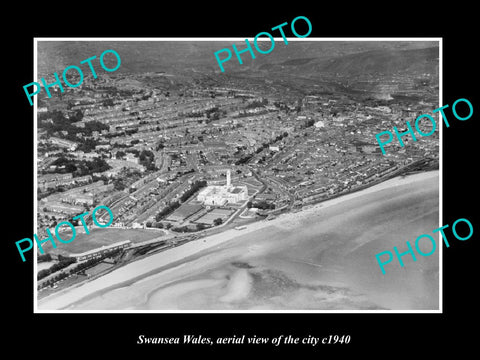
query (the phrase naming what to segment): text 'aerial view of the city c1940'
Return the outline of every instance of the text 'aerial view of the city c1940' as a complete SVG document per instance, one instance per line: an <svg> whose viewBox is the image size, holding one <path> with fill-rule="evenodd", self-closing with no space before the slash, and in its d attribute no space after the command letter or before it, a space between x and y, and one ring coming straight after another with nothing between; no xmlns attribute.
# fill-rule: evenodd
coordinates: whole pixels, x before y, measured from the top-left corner
<svg viewBox="0 0 480 360"><path fill-rule="evenodd" d="M83 83L76 87L50 86L51 98L43 90L36 98L36 233L41 240L63 220L75 225L76 239L69 243L44 241L42 254L36 247L35 284L36 311L153 311L225 311L229 312L352 311L439 310L440 254L413 259L403 256L405 267L391 261L383 275L374 255L395 246L406 252L404 244L439 227L439 131L413 141L404 135L404 146L392 141L383 155L374 135L394 127L406 132L406 123L439 107L440 41L390 40L293 39L286 45L278 40L272 53L254 58L243 52L241 65L233 55L222 73L213 53L223 48L245 48L243 39L194 39L78 40L36 39L38 78L53 84L54 75L72 64L83 69ZM97 59L107 48L118 52L122 65L114 72L104 71ZM102 205L110 208L114 219L108 227L95 226L91 210ZM95 56L96 78L82 60ZM68 239L73 230L62 226L60 236ZM105 223L109 213L98 212L97 221ZM78 83L73 70L68 81ZM440 124L441 118L437 112L432 115ZM105 63L116 60L106 54Z"/></svg>

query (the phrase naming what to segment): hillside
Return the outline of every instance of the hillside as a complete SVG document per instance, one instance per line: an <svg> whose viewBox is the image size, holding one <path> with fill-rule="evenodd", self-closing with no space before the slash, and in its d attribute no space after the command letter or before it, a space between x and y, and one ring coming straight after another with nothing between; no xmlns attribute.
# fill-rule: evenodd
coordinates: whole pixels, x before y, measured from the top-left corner
<svg viewBox="0 0 480 360"><path fill-rule="evenodd" d="M39 42L38 51L38 64L40 76L56 71L60 73L66 66L78 64L83 60L95 55L99 58L101 53L108 49L114 49L120 54L122 61L121 67L114 74L144 74L143 84L166 90L177 89L197 83L203 86L223 86L235 79L235 84L266 89L274 93L308 94L311 88L316 93L330 94L340 92L362 97L371 95L386 98L393 96L418 96L439 97L435 89L438 85L438 45L434 42L362 41L289 41L288 46L279 40L270 54L256 54L256 58L252 59L249 53L242 53L243 64L239 64L234 52L230 61L224 63L225 72L221 73L213 53L223 48L231 48L232 41L88 41ZM240 51L246 47L241 41L234 41ZM104 73L97 60L93 60L100 73ZM269 46L270 42L259 43L264 50Z"/></svg>
<svg viewBox="0 0 480 360"><path fill-rule="evenodd" d="M239 64L234 53L231 60L224 65L227 73L261 70L289 72L293 74L342 73L352 75L366 73L391 73L397 71L434 71L435 60L438 55L438 48L432 47L436 43L430 42L379 42L313 41L299 42L291 41L286 45L280 41L276 41L274 50L269 54L256 54L256 59L251 59L248 53L242 53L243 65ZM223 48L231 48L232 41L83 41L65 41L59 42L41 41L38 47L38 57L39 75L62 71L66 66L78 64L83 60L94 55L98 57L105 49L114 49L121 55L122 63L119 72L137 73L152 72L192 72L221 73L213 53ZM236 41L238 49L244 49L244 44ZM267 43L258 42L264 49Z"/></svg>
<svg viewBox="0 0 480 360"><path fill-rule="evenodd" d="M270 72L283 72L294 73L298 75L306 75L325 74L329 75L340 74L343 76L374 75L379 74L384 75L407 74L427 74L438 75L438 46L421 49L395 50L389 49L374 50L363 52L339 56L308 58L298 58L276 63L263 64L258 68L261 70L266 70Z"/></svg>

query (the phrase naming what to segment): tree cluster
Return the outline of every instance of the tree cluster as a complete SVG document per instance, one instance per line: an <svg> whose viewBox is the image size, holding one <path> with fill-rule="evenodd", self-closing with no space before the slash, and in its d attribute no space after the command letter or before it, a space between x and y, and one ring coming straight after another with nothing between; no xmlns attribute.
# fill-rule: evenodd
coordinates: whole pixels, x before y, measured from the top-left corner
<svg viewBox="0 0 480 360"><path fill-rule="evenodd" d="M188 190L184 192L180 199L183 203L185 201L196 192L202 188L207 186L207 182L204 180L198 180L193 183Z"/></svg>
<svg viewBox="0 0 480 360"><path fill-rule="evenodd" d="M181 204L177 201L175 201L171 203L166 205L166 207L159 211L156 216L155 218L157 222L159 221L167 215L176 210L180 205Z"/></svg>
<svg viewBox="0 0 480 360"><path fill-rule="evenodd" d="M254 154L248 154L242 157L234 163L236 164L234 165L242 165L246 163L252 158Z"/></svg>
<svg viewBox="0 0 480 360"><path fill-rule="evenodd" d="M275 209L275 205L272 203L268 203L267 201L263 200L264 201L255 202L253 205L253 207L258 208L264 210Z"/></svg>
<svg viewBox="0 0 480 360"><path fill-rule="evenodd" d="M103 130L109 130L109 126L99 121L95 120L84 123L86 124L85 125L85 126L81 132L85 134L86 135L91 135L93 131L101 132Z"/></svg>
<svg viewBox="0 0 480 360"><path fill-rule="evenodd" d="M77 148L78 151L82 151L86 153L93 151L98 144L99 146L99 142L97 140L90 138L86 138L88 139L78 139L79 144Z"/></svg>
<svg viewBox="0 0 480 360"><path fill-rule="evenodd" d="M126 187L126 186L121 178L115 178L113 181L114 189L118 191L121 191L125 189Z"/></svg>
<svg viewBox="0 0 480 360"><path fill-rule="evenodd" d="M172 231L184 233L193 232L197 231L197 229L195 228L191 228L187 226L182 226L180 227L176 227L172 228Z"/></svg>
<svg viewBox="0 0 480 360"><path fill-rule="evenodd" d="M100 173L110 169L111 167L105 160L97 157L93 158L91 161L87 160L69 159L62 156L55 160L51 165L61 166L65 166L64 168L56 171L58 173L73 173L73 176L81 176L90 175L94 173Z"/></svg>
<svg viewBox="0 0 480 360"><path fill-rule="evenodd" d="M139 160L140 164L144 166L147 170L156 170L155 163L155 158L153 152L152 152L148 150L142 150L142 151L139 155Z"/></svg>
<svg viewBox="0 0 480 360"><path fill-rule="evenodd" d="M109 126L100 122L95 120L93 121L86 122L83 128L72 125L77 122L83 119L83 114L81 110L78 110L69 115L69 118L65 117L64 113L58 110L54 110L39 114L39 121L40 127L44 128L49 136L51 136L58 131L58 136L69 140L82 142L81 138L76 135L80 133L84 136L91 136L93 131L101 132L103 130L109 130ZM66 135L59 133L62 131L67 131ZM48 118L52 122L45 122Z"/></svg>
<svg viewBox="0 0 480 360"><path fill-rule="evenodd" d="M59 262L54 264L50 268L42 270L40 270L37 274L37 280L39 280L68 266L71 264L76 262L76 258L66 257L62 257L60 254L59 258Z"/></svg>
<svg viewBox="0 0 480 360"><path fill-rule="evenodd" d="M126 154L126 153L120 150L118 151L117 151L116 155L116 159L123 159L123 158Z"/></svg>

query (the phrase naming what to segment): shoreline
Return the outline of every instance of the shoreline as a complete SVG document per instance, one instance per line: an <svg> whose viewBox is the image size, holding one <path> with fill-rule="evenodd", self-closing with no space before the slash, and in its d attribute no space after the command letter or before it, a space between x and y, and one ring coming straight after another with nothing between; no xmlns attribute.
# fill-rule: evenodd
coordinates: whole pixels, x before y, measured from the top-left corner
<svg viewBox="0 0 480 360"><path fill-rule="evenodd" d="M302 217L319 209L324 209L358 197L393 188L393 187L407 185L417 181L422 181L439 176L439 170L434 170L432 171L424 172L407 175L401 175L384 181L380 183L361 190L356 191L346 194L314 204L303 210L293 213L292 212L279 214L276 219L270 221L270 223L278 222L283 223L286 217Z"/></svg>
<svg viewBox="0 0 480 360"><path fill-rule="evenodd" d="M223 232L198 239L175 248L163 251L127 264L104 275L47 297L40 300L36 299L37 311L46 311L65 308L80 300L122 285L122 284L134 282L148 277L154 273L158 273L160 268L165 268L162 272L177 265L191 256L199 256L202 252L251 233L272 226L282 228L291 227L299 224L301 220L312 215L320 209L325 209L355 198L413 183L427 180L439 176L439 170L435 170L392 178L362 190L347 194L315 204L308 208L298 212L284 213L269 221L264 220L248 224L246 229L241 230L229 229Z"/></svg>

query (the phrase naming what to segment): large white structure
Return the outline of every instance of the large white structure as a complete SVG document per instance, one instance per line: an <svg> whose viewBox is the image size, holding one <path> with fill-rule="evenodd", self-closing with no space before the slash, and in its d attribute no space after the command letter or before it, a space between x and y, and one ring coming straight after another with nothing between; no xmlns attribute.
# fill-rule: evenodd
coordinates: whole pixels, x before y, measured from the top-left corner
<svg viewBox="0 0 480 360"><path fill-rule="evenodd" d="M231 175L230 170L227 170L227 175L226 185L222 186L207 186L204 190L200 191L197 197L197 200L201 201L206 205L213 205L220 206L224 205L228 203L235 203L248 199L248 191L247 186L231 186Z"/></svg>
<svg viewBox="0 0 480 360"><path fill-rule="evenodd" d="M93 249L79 254L70 253L70 257L75 257L78 261L82 261L97 258L103 255L115 250L127 248L131 246L131 240L127 240L119 242L109 245L103 246L100 248Z"/></svg>

